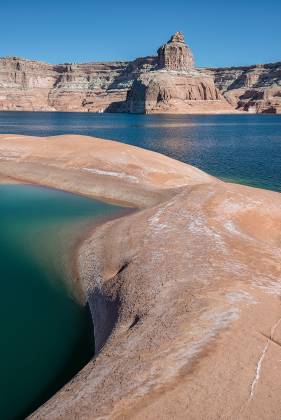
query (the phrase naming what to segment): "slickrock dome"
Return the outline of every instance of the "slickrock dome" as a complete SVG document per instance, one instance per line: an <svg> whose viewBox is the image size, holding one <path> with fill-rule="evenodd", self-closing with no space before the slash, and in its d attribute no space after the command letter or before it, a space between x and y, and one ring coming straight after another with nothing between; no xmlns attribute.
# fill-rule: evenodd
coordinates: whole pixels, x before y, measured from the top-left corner
<svg viewBox="0 0 281 420"><path fill-rule="evenodd" d="M281 325L281 197L279 193L219 181L198 169L156 153L121 143L84 136L70 135L47 137L36 137L1 134L0 139L0 179L34 183L126 204L143 209L125 217L94 226L73 256L72 263L77 262L73 286L80 289L82 302L87 300L93 318L96 355L78 374L36 412L28 420L122 420L188 419L197 420L275 420L280 419L281 405L280 393ZM174 78L181 79L188 76L175 74ZM157 72L168 78L169 72Z"/></svg>
<svg viewBox="0 0 281 420"><path fill-rule="evenodd" d="M183 33L177 31L171 38L168 43L165 44L158 49L158 64L159 68L170 70L181 71L186 71L194 66L194 60L193 55L191 50L185 42Z"/></svg>

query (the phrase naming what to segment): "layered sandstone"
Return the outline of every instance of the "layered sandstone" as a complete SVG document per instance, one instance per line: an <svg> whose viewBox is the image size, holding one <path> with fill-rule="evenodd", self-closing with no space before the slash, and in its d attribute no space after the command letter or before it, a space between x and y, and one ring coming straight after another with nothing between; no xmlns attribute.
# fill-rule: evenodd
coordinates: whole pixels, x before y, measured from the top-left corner
<svg viewBox="0 0 281 420"><path fill-rule="evenodd" d="M228 103L215 86L212 78L207 75L203 75L194 70L185 73L171 73L168 71L152 71L146 74L141 75L133 84L131 90L128 92L126 102L120 108L122 111L134 113L174 113L181 114L204 113L230 113L234 112L234 108Z"/></svg>
<svg viewBox="0 0 281 420"><path fill-rule="evenodd" d="M244 67L239 67L208 69L207 72L213 76L216 86L225 97L235 108L252 113L281 113L281 61L277 63Z"/></svg>
<svg viewBox="0 0 281 420"><path fill-rule="evenodd" d="M137 59L131 62L103 62L81 64L73 63L54 65L12 57L0 58L0 110L61 111L111 112L133 112L218 113L240 111L262 113L280 113L281 95L281 63L242 67L207 69L195 69L192 51L186 44L182 33L178 32L168 42L158 49L158 57L146 57ZM159 101L155 95L151 91L159 91ZM141 101L145 101L145 106L141 106ZM147 90L147 95L141 92ZM165 77L160 73L166 73ZM152 86L148 89L150 82Z"/></svg>
<svg viewBox="0 0 281 420"><path fill-rule="evenodd" d="M58 111L86 111L94 112L105 111L112 103L124 101L128 90L141 71L146 71L155 65L156 59L153 57L141 58L131 62L96 63L51 65L34 61L30 61L15 57L0 59L0 110Z"/></svg>
<svg viewBox="0 0 281 420"><path fill-rule="evenodd" d="M158 154L120 143L81 136L63 136L44 138L9 135L0 135L0 179L15 178L141 207L143 210L94 228L83 244L77 256L81 283L95 323L96 358L35 413L30 417L36 419L171 419L214 420L221 419L278 419L281 411L280 389L281 315L280 297L281 285L281 194L222 182L197 169Z"/></svg>
<svg viewBox="0 0 281 420"><path fill-rule="evenodd" d="M159 48L158 53L158 68L177 71L187 71L194 66L194 60L192 52L185 42L184 36L181 32L177 32L177 33L173 35L168 43Z"/></svg>
<svg viewBox="0 0 281 420"><path fill-rule="evenodd" d="M137 113L181 113L185 114L194 113L229 113L234 112L234 108L228 103L215 86L213 78L210 75L201 73L194 68L194 60L190 48L185 44L183 33L177 32L168 43L163 45L158 51L158 64L157 68L141 75L135 80L131 88L128 92L126 102L119 107L119 111Z"/></svg>

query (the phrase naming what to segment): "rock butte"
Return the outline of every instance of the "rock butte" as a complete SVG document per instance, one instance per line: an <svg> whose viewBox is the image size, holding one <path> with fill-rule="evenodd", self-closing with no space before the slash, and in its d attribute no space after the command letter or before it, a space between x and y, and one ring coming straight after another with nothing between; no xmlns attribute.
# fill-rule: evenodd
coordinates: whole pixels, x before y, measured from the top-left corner
<svg viewBox="0 0 281 420"><path fill-rule="evenodd" d="M68 136L41 138L1 135L0 140L0 179L13 178L105 198L140 207L140 211L95 227L81 246L77 256L81 283L95 323L95 336L98 354L86 367L33 415L31 419L157 419L241 419L278 419L281 411L280 387L281 331L281 194L222 182L192 167L157 154L127 145L82 136Z"/></svg>
<svg viewBox="0 0 281 420"><path fill-rule="evenodd" d="M63 111L110 112L154 113L176 113L180 114L201 113L230 113L237 112L264 113L281 113L281 62L245 67L217 68L195 68L192 51L186 44L182 33L178 32L171 37L170 41L158 49L158 56L141 57L131 62L101 62L80 64L70 63L54 65L15 57L0 58L0 110Z"/></svg>

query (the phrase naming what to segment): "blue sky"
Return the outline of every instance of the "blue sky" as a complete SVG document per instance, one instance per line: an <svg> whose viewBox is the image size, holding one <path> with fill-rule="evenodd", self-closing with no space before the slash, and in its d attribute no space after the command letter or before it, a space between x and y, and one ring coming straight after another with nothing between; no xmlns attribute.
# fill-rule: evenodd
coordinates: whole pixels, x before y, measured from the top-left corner
<svg viewBox="0 0 281 420"><path fill-rule="evenodd" d="M154 54L158 47L169 39L170 35L177 30L184 31L187 42L193 50L197 66L228 66L281 61L281 0L262 1L258 0L206 0L202 1L176 0L142 0L138 1L118 0L82 0L78 1L54 0L45 1L33 0L1 0L0 11L0 56L13 55L55 63L124 60L130 60L140 56Z"/></svg>

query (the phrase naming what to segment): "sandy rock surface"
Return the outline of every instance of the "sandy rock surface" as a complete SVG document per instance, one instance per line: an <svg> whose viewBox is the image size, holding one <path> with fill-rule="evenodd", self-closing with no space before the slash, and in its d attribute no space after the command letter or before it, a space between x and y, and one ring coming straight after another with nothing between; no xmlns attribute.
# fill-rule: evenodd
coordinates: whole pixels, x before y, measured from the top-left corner
<svg viewBox="0 0 281 420"><path fill-rule="evenodd" d="M1 135L0 140L0 178L11 177L93 196L105 198L140 207L142 210L94 228L82 245L77 256L81 283L91 309L95 327L95 337L98 354L75 378L30 417L36 419L187 419L201 420L234 419L263 419L276 420L280 418L281 404L280 394L281 324L281 197L279 193L221 182L197 169L157 154L119 143L81 136L66 136L39 138Z"/></svg>
<svg viewBox="0 0 281 420"><path fill-rule="evenodd" d="M68 135L43 138L13 135L0 135L0 178L7 178L61 189L93 197L97 197L135 207L144 207L155 204L174 194L174 189L184 185L211 182L218 182L215 178L192 166L176 161L165 156L136 147L112 141L77 135Z"/></svg>
<svg viewBox="0 0 281 420"><path fill-rule="evenodd" d="M108 316L116 322L113 331L98 357L37 412L32 418L65 419L192 419L196 420L237 419L278 419L281 411L280 389L281 385L280 367L281 351L281 308L280 304L281 282L281 211L281 194L230 184L214 183L187 187L179 194L157 206L107 224L93 232L80 251L79 262L82 281L93 309L98 304L102 317L93 311L98 343L102 327L107 325ZM108 311L109 302L113 310Z"/></svg>

